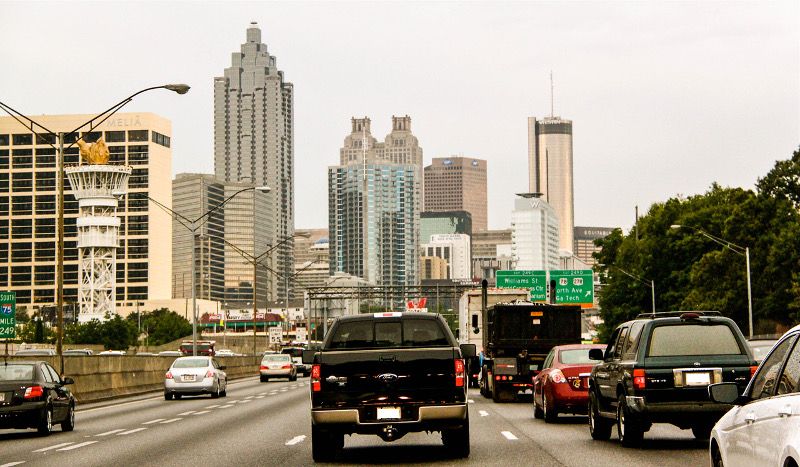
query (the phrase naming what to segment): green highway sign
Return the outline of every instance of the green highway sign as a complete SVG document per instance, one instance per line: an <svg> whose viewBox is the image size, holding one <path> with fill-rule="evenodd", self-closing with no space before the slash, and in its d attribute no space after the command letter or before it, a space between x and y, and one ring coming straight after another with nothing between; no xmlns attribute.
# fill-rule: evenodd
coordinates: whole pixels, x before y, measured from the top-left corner
<svg viewBox="0 0 800 467"><path fill-rule="evenodd" d="M547 283L545 271L524 270L499 270L496 274L496 286L499 288L525 288L531 290L531 301L545 301L547 294Z"/></svg>
<svg viewBox="0 0 800 467"><path fill-rule="evenodd" d="M594 291L593 274L592 270L552 270L550 273L550 281L555 283L555 303L562 304L592 304L594 299Z"/></svg>
<svg viewBox="0 0 800 467"><path fill-rule="evenodd" d="M0 292L0 338L16 338L16 292Z"/></svg>

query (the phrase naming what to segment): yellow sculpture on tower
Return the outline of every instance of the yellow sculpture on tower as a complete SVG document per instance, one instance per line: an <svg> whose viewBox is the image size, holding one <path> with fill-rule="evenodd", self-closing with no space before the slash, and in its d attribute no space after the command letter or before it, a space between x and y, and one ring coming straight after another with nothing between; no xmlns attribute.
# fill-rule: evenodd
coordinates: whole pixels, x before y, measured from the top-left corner
<svg viewBox="0 0 800 467"><path fill-rule="evenodd" d="M109 151L102 136L93 144L88 144L79 139L77 143L80 149L80 154L85 161L89 164L107 164L109 159Z"/></svg>

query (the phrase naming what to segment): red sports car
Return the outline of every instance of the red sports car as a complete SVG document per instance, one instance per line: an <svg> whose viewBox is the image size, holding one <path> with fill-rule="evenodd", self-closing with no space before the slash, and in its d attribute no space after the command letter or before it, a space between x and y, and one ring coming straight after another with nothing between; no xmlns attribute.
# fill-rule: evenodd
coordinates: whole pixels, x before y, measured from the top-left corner
<svg viewBox="0 0 800 467"><path fill-rule="evenodd" d="M588 356L589 350L594 348L605 349L606 345L580 344L556 346L552 349L542 365L542 370L533 378L534 392L533 397L534 417L538 419L544 418L547 423L555 421L559 413L586 414L588 402L588 378L592 368L597 362L590 360Z"/></svg>

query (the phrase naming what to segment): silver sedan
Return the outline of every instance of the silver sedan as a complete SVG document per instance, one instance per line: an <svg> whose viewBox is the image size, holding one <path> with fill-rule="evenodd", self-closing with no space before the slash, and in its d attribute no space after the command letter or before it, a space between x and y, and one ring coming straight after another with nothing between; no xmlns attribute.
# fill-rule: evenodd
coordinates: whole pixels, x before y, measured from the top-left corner
<svg viewBox="0 0 800 467"><path fill-rule="evenodd" d="M165 376L164 400L179 399L184 395L210 394L212 398L226 397L227 375L223 370L227 367L218 363L213 357L203 356L179 357L173 362Z"/></svg>
<svg viewBox="0 0 800 467"><path fill-rule="evenodd" d="M297 377L297 371L291 356L287 354L269 354L263 356L260 366L260 382L266 382L271 378L287 378L291 381L296 381Z"/></svg>

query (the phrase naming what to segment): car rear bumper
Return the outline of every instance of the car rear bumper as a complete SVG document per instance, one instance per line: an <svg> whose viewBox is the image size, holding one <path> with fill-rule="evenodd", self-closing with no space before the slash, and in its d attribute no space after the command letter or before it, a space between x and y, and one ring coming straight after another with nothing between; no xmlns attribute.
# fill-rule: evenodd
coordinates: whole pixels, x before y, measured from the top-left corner
<svg viewBox="0 0 800 467"><path fill-rule="evenodd" d="M588 405L588 390L576 390L566 386L567 385L561 385L561 387L552 391L552 400L558 411L562 412L579 413L586 413Z"/></svg>
<svg viewBox="0 0 800 467"><path fill-rule="evenodd" d="M457 405L423 406L418 407L418 416L416 420L412 420L390 421L386 420L378 421L362 421L358 409L344 409L312 410L312 422L317 425L328 424L355 425L363 426L370 425L375 425L380 426L388 424L397 425L422 423L435 421L450 420L455 420L462 421L466 419L468 413L466 404L459 404Z"/></svg>
<svg viewBox="0 0 800 467"><path fill-rule="evenodd" d="M39 402L26 402L21 405L15 406L0 406L0 428L20 428L35 427L38 423L45 405L44 401Z"/></svg>
<svg viewBox="0 0 800 467"><path fill-rule="evenodd" d="M262 369L259 373L263 376L278 377L288 377L290 376L295 372L291 369Z"/></svg>
<svg viewBox="0 0 800 467"><path fill-rule="evenodd" d="M655 416L663 415L667 416L685 414L723 414L732 408L732 405L726 404L722 404L709 401L689 401L648 403L645 397L637 396L626 396L626 402L628 409L635 413L644 414Z"/></svg>
<svg viewBox="0 0 800 467"><path fill-rule="evenodd" d="M214 378L205 378L201 381L193 382L176 382L173 380L165 380L165 391L176 393L182 393L189 394L193 393L197 394L201 393L212 392L214 388Z"/></svg>

